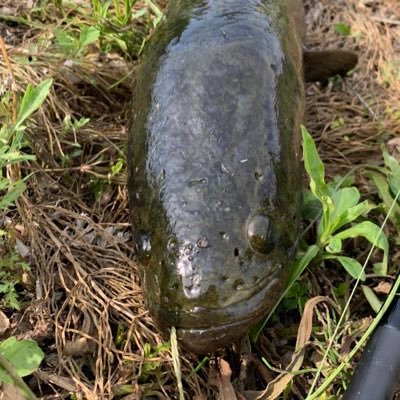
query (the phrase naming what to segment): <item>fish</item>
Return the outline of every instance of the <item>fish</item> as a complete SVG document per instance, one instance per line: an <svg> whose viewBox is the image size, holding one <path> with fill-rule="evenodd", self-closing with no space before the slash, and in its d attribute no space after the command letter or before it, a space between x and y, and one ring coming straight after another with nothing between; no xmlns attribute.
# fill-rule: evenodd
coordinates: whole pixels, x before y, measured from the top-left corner
<svg viewBox="0 0 400 400"><path fill-rule="evenodd" d="M324 80L337 73L344 74L356 64L356 55L346 51L305 52L304 47L305 30L303 2L295 0L171 0L166 16L147 44L134 82L128 138L128 191L136 258L140 264L141 285L146 305L157 327L164 333L174 326L180 343L193 353L206 354L226 347L244 335L274 307L285 289L298 243L302 185L300 126L304 116L305 80Z"/></svg>

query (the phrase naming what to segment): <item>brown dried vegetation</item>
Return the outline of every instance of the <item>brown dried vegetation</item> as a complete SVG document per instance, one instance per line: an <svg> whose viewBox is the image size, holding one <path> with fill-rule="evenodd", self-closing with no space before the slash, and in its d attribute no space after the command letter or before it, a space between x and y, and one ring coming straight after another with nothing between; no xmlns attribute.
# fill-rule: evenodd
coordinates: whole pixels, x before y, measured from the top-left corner
<svg viewBox="0 0 400 400"><path fill-rule="evenodd" d="M0 217L0 222L28 247L32 273L26 284L30 304L23 313L10 315L11 323L8 334L36 339L47 355L40 370L30 382L37 394L49 398L67 398L71 392L81 399L111 398L126 395L125 399L154 398L176 398L177 388L170 352L154 350L169 338L159 336L143 303L136 265L133 259L125 182L125 169L113 176L110 168L125 157L130 92L136 61L128 61L117 53L103 54L95 47L77 63L57 55L51 39L54 23L49 20L47 42L42 35L46 25L39 27L21 25L2 17L30 13L33 1L3 1L0 10L0 34L5 40L15 79L10 85L17 94L21 93L29 81L36 84L47 77L54 77L54 83L50 96L28 129L29 143L38 160L23 167L23 174L34 172L27 191L17 203L17 208ZM358 67L346 81L335 81L324 88L308 85L306 126L315 136L329 177L346 173L353 167L381 160L380 144L400 135L400 3L396 0L353 0L321 1L307 0L308 47L322 49L337 47L356 50L360 58ZM181 366L187 398L205 399L235 393L238 399L255 398L274 376L260 361L263 356L278 368L284 369L289 364L296 339L297 327L289 317L290 325L274 322L261 337L257 346L257 355L242 356L221 354L228 361L213 359L197 374L190 374L202 359L181 350ZM351 342L369 324L360 319L354 321L351 331L339 335L335 349L339 354L346 352ZM317 341L325 341L323 335L312 333L313 350L306 353L306 368L314 368L321 359ZM311 296L330 295L331 283L310 274ZM311 378L308 374L294 378L291 398L302 398L307 392ZM326 305L318 308L317 318L323 332L336 310ZM91 119L82 129L66 129L63 122L68 116ZM335 32L334 23L351 25L352 35L344 37ZM9 69L0 57L0 78L4 85L9 79ZM245 365L255 366L253 376L246 370ZM27 57L34 61L21 63ZM359 174L360 183L366 184Z"/></svg>

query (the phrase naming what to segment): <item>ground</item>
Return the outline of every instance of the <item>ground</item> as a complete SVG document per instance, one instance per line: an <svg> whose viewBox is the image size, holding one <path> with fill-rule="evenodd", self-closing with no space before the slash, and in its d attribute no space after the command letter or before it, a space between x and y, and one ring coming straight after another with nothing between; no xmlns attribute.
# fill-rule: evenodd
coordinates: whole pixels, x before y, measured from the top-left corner
<svg viewBox="0 0 400 400"><path fill-rule="evenodd" d="M36 395L43 398L111 399L178 398L177 381L169 339L159 334L143 303L130 230L126 185L126 143L132 84L143 41L153 30L166 2L136 1L128 23L101 18L102 2L79 0L64 1L4 0L0 6L0 34L5 43L0 61L0 96L4 96L0 115L1 124L7 123L15 106L11 93L20 98L28 83L39 84L44 78L53 77L53 86L43 106L27 126L24 153L36 154L36 160L20 164L19 172L8 170L8 174L31 175L25 193L0 218L1 227L7 234L1 254L4 260L14 254L30 265L30 271L23 272L16 286L21 306L19 311L4 303L2 310L10 325L2 336L35 339L46 354L40 369L26 380ZM342 48L353 50L360 56L358 66L345 80L333 79L326 88L316 84L307 85L307 108L305 124L315 139L329 179L352 172L357 186L365 197L378 202L378 197L365 172L365 165L382 164L381 144L387 144L395 154L400 135L400 5L396 0L306 0L307 46L313 49ZM266 368L262 357L279 370L288 368L299 336L308 343L301 368L305 372L296 376L283 394L268 398L302 399L306 397L325 349L338 322L343 303L353 282L342 270L315 265L299 282L294 307L279 308L251 350L242 356L230 350L213 357L199 357L180 349L180 368L187 398L206 399L253 399L280 373ZM336 367L367 328L374 314L359 288L341 325L322 376L316 381L319 387L327 372ZM369 273L368 285L383 299L399 266L398 238L392 235L389 275L386 279ZM356 356L321 399L337 399L352 374ZM351 242L345 250L362 262L368 249L364 243ZM79 32L85 29L89 36L91 26L98 27L99 35L95 40L79 41ZM384 215L377 212L371 217L379 224ZM340 296L337 290L343 281L347 286ZM389 225L384 232L396 234L396 228ZM308 308L303 308L306 299L313 299ZM122 8L124 1L113 1ZM278 394L280 381L273 388ZM300 297L305 301L297 308Z"/></svg>

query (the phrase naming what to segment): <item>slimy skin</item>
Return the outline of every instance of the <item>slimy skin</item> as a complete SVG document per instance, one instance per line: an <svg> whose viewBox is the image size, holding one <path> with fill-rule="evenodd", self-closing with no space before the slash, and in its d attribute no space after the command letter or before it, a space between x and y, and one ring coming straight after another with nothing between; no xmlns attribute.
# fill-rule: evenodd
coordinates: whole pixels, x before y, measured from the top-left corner
<svg viewBox="0 0 400 400"><path fill-rule="evenodd" d="M132 114L128 145L128 185L134 233L141 270L142 288L147 305L158 327L164 331L175 325L182 345L197 353L204 354L224 347L244 334L274 307L284 289L297 244L301 196L300 129L304 106L304 83L302 68L301 31L296 29L289 3L279 0L172 0L165 20L151 39L139 68L133 93Z"/></svg>

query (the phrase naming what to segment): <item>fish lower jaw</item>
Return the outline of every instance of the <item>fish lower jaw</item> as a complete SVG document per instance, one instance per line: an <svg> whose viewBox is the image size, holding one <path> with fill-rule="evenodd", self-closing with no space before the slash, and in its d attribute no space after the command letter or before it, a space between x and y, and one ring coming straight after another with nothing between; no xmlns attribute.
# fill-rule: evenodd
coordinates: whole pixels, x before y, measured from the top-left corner
<svg viewBox="0 0 400 400"><path fill-rule="evenodd" d="M257 321L253 317L247 320L237 321L223 325L218 325L202 329L178 328L177 333L178 339L185 348L197 354L206 354L215 352L228 346L234 342L237 339L245 335Z"/></svg>
<svg viewBox="0 0 400 400"><path fill-rule="evenodd" d="M178 312L172 316L168 322L168 314L166 310L159 309L153 315L159 326L166 330L172 326L176 327L179 340L184 347L198 354L202 354L211 353L228 346L237 339L243 336L275 306L283 291L282 282L278 279L272 279L269 284L249 298L230 305L226 307L209 309L198 307L195 312Z"/></svg>

